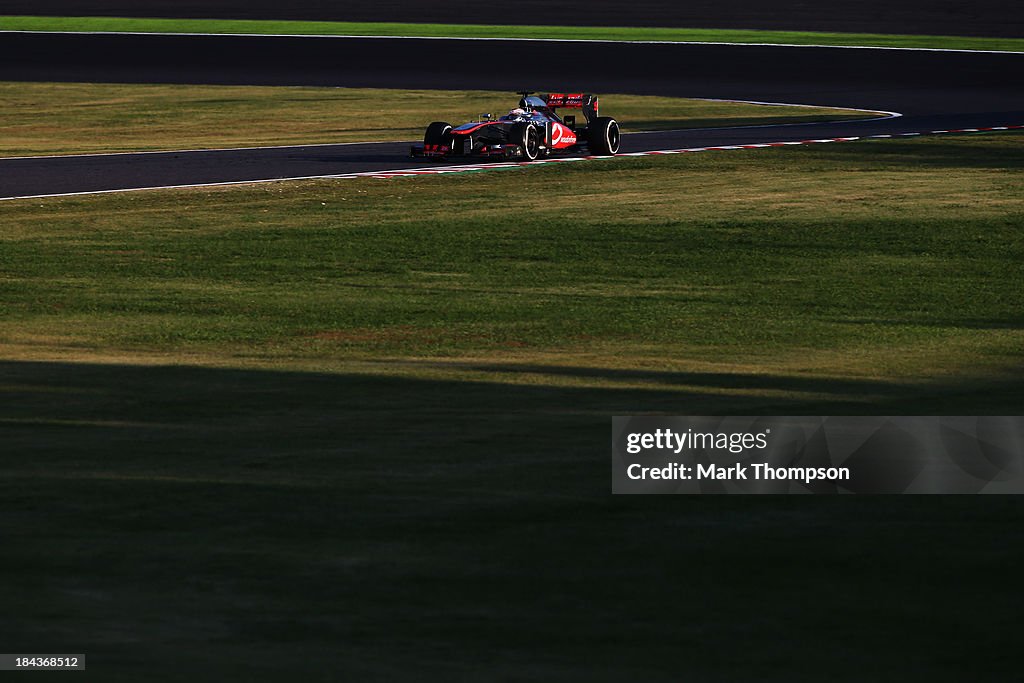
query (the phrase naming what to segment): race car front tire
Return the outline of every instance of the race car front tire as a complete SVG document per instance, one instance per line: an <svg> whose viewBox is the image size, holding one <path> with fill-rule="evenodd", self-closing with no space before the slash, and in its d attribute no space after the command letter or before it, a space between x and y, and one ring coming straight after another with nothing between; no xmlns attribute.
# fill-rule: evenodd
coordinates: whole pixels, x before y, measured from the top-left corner
<svg viewBox="0 0 1024 683"><path fill-rule="evenodd" d="M597 117L588 126L588 145L590 154L608 156L616 154L619 149L621 135L619 126L613 118L607 117Z"/></svg>
<svg viewBox="0 0 1024 683"><path fill-rule="evenodd" d="M518 145L521 149L524 158L530 161L536 160L540 154L541 135L536 126L529 123L520 122L515 124L509 132L509 142Z"/></svg>
<svg viewBox="0 0 1024 683"><path fill-rule="evenodd" d="M437 145L443 145L451 148L453 142L452 125L446 122L433 122L427 128L424 135L424 146Z"/></svg>

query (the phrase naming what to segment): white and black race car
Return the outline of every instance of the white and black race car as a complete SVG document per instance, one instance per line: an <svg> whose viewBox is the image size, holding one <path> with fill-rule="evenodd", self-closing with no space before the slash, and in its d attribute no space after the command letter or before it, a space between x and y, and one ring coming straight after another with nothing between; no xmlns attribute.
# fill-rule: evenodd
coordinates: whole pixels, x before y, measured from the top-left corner
<svg viewBox="0 0 1024 683"><path fill-rule="evenodd" d="M517 107L504 116L493 118L489 113L478 120L455 127L446 122L434 122L427 127L422 145L412 145L411 156L420 158L447 159L454 157L472 157L494 159L518 159L530 161L556 153L608 156L618 152L621 137L618 123L613 118L600 116L598 96L588 93L557 93L533 95L529 92L520 92L521 98ZM560 108L581 109L585 121L578 124L575 115L559 116L555 111Z"/></svg>

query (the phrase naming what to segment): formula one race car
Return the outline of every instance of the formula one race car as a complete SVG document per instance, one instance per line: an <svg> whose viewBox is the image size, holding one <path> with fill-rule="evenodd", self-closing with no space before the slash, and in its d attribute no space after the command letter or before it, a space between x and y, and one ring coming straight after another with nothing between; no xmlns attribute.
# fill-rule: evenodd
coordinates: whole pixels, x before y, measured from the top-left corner
<svg viewBox="0 0 1024 683"><path fill-rule="evenodd" d="M580 153L585 147L590 155L613 155L618 152L620 140L619 125L613 118L598 116L598 96L587 93L557 93L534 95L524 90L518 107L496 120L490 114L482 115L481 120L454 127L446 122L432 122L426 130L423 144L412 146L411 156L439 159L474 157L499 160L516 159L531 161L555 153ZM585 125L578 125L575 116L560 117L555 111L559 108L582 109Z"/></svg>

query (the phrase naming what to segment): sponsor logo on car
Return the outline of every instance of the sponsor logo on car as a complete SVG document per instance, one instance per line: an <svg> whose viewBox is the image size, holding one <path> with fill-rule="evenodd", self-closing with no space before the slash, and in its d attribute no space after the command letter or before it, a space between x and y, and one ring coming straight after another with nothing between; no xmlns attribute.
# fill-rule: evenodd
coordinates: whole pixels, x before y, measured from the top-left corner
<svg viewBox="0 0 1024 683"><path fill-rule="evenodd" d="M558 123L553 123L551 133L551 143L553 147L565 147L576 143L577 139L574 133L569 129L563 125Z"/></svg>

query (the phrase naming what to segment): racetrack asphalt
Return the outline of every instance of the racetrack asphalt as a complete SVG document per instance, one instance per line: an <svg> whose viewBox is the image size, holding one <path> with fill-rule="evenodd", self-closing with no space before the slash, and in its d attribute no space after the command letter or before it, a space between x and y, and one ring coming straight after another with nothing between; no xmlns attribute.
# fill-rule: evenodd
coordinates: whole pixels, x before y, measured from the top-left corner
<svg viewBox="0 0 1024 683"><path fill-rule="evenodd" d="M681 130L623 136L623 152L776 142L1024 124L1024 95L1017 78L1024 70L1024 55L933 51L686 44L595 43L389 38L296 38L292 37L85 35L0 33L0 80L305 85L363 87L509 90L511 102L517 89L572 90L764 101L845 107L902 113L902 117L867 121L746 128ZM349 174L412 167L407 142L11 159L0 159L0 198Z"/></svg>

